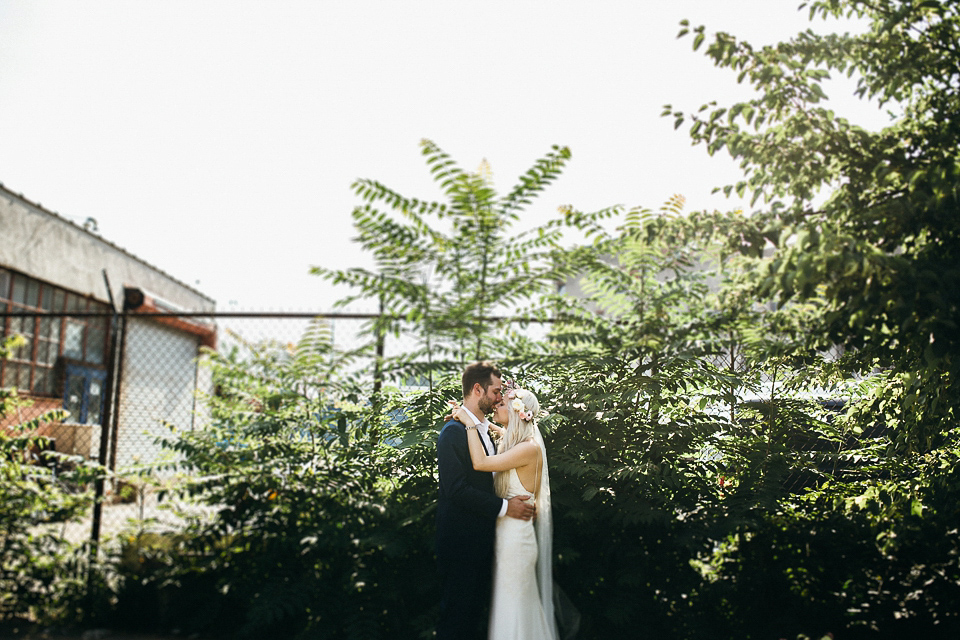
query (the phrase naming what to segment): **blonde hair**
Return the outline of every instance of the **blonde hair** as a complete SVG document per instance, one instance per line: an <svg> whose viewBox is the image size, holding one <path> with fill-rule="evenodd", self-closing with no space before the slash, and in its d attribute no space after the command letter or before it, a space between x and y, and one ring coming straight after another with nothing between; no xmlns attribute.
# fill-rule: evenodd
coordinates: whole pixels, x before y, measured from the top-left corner
<svg viewBox="0 0 960 640"><path fill-rule="evenodd" d="M509 391L503 396L508 412L508 421L504 435L501 437L497 452L499 454L505 453L518 444L533 437L535 430L534 422L540 410L539 400L531 391L517 388ZM494 476L494 484L496 493L499 497L506 498L509 484L509 470L496 472ZM524 409L519 409L513 404L519 400Z"/></svg>

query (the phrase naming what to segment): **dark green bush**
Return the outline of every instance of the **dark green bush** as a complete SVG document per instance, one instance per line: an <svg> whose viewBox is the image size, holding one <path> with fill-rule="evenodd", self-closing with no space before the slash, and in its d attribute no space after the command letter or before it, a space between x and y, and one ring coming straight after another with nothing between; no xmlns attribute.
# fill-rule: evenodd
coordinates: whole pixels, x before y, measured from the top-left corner
<svg viewBox="0 0 960 640"><path fill-rule="evenodd" d="M74 622L90 610L87 592L99 583L96 577L87 585L90 551L86 545L71 544L60 535L63 524L77 519L89 511L92 501L91 483L97 471L80 460L48 450L49 439L34 434L43 423L64 420L65 412L57 410L0 429L0 573L0 620L19 617L48 622ZM0 420L17 414L18 409L29 405L29 401L19 396L16 389L0 389ZM4 357L17 345L15 337L4 338L0 346L0 357Z"/></svg>

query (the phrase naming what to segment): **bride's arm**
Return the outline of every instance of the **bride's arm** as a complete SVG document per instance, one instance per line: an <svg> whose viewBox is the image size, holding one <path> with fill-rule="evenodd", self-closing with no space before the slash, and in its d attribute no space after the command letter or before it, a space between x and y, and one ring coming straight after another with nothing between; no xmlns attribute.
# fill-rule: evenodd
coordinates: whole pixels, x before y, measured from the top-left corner
<svg viewBox="0 0 960 640"><path fill-rule="evenodd" d="M476 422L464 411L459 409L454 412L454 417L466 426L469 451L473 468L479 471L504 471L533 463L539 454L539 448L531 441L520 443L505 453L487 456L481 441Z"/></svg>
<svg viewBox="0 0 960 640"><path fill-rule="evenodd" d="M487 456L479 435L477 423L473 420L471 416L464 411L457 409L453 412L453 417L461 422L466 426L468 446L473 468L476 470L482 470L478 464Z"/></svg>
<svg viewBox="0 0 960 640"><path fill-rule="evenodd" d="M485 450L481 442L477 426L468 426L467 427L467 438L469 450L473 467L476 470L484 470L482 467L482 460L487 457Z"/></svg>
<svg viewBox="0 0 960 640"><path fill-rule="evenodd" d="M506 471L513 468L517 468L534 462L539 452L537 445L531 441L521 442L505 453L487 456L484 451L477 428L473 427L467 430L469 448L474 469L481 471Z"/></svg>

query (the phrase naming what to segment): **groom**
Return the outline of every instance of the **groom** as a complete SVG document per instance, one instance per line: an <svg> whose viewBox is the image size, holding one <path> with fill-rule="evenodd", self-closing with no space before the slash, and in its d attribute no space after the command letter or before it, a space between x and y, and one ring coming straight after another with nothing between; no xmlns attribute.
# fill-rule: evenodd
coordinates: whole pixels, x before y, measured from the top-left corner
<svg viewBox="0 0 960 640"><path fill-rule="evenodd" d="M485 615L490 597L496 521L498 517L507 516L528 520L535 515L534 505L524 502L529 498L520 496L507 500L497 497L494 491L493 473L474 471L470 457L465 426L457 420L449 420L442 429L437 444L439 479L436 550L442 591L437 636L438 640L470 640L484 637ZM462 377L463 406L481 425L479 429L481 440L488 455L496 452L489 435L485 418L502 400L501 371L490 362L477 362L466 367Z"/></svg>

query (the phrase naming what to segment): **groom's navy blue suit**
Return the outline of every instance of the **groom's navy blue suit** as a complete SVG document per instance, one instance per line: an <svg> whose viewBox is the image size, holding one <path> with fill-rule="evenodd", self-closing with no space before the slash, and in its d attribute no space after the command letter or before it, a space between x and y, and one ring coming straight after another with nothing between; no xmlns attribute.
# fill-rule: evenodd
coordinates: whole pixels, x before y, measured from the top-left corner
<svg viewBox="0 0 960 640"><path fill-rule="evenodd" d="M483 637L484 617L490 598L496 520L504 501L494 493L493 473L474 470L470 459L465 425L452 419L443 426L438 439L437 450L439 473L439 500L437 514L436 550L442 590L437 636L438 640L470 640Z"/></svg>

